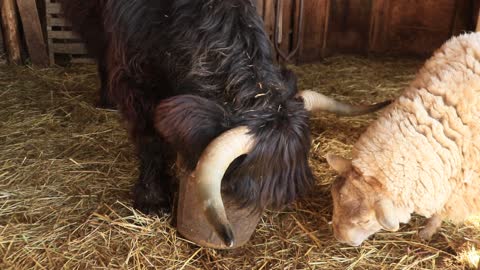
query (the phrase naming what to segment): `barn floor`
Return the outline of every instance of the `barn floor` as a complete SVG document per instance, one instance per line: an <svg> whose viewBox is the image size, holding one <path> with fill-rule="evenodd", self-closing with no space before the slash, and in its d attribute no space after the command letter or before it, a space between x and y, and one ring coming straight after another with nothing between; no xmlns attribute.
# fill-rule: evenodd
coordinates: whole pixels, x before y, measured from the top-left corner
<svg viewBox="0 0 480 270"><path fill-rule="evenodd" d="M129 192L137 174L136 160L116 112L93 107L97 85L95 67L91 66L37 70L26 67L0 67L0 269L143 269L155 267L162 269L467 269L477 264L480 256L480 219L461 226L447 225L428 243L419 240L416 232L424 220L416 217L396 233L379 233L358 248L350 247L337 243L333 237L329 223L332 207L329 192L333 171L329 169L323 157L328 151L347 154L352 145L376 115L340 119L330 115L317 115L312 120L314 141L310 160L318 182L310 197L281 212L267 212L249 243L245 247L232 251L218 251L197 247L181 238L170 224L171 216L149 217L132 210ZM329 58L319 64L294 67L300 78L300 89L314 89L351 102L373 102L395 97L409 81L422 63L418 60L383 58L342 57Z"/></svg>

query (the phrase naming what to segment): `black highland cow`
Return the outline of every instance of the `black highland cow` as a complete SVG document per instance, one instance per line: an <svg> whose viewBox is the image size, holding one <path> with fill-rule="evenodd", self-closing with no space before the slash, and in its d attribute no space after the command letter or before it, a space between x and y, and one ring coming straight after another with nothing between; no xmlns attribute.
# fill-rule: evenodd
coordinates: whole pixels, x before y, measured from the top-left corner
<svg viewBox="0 0 480 270"><path fill-rule="evenodd" d="M234 239L219 195L222 178L222 192L231 196L242 206L253 206L257 209L284 206L309 190L313 183L312 173L308 165L308 156L310 145L309 110L323 109L345 115L352 115L369 112L383 107L385 103L371 106L355 107L337 103L329 98L310 92L297 93L295 77L290 71L280 69L273 64L271 46L252 0L61 0L67 18L84 39L91 54L97 58L102 87L102 100L105 106L108 97L118 108L126 122L141 163L139 179L134 189L134 207L148 213L170 206L171 189L176 183L170 169L179 156L186 171L195 171L202 158L207 147L215 141L228 137L230 141L219 144L228 157L216 158L228 163L220 166L212 165L212 172L204 179L198 174L198 188L203 205L198 208L204 211L225 243L231 245ZM237 134L243 138L243 147L235 147ZM249 151L238 150L248 146ZM217 167L226 170L214 172Z"/></svg>

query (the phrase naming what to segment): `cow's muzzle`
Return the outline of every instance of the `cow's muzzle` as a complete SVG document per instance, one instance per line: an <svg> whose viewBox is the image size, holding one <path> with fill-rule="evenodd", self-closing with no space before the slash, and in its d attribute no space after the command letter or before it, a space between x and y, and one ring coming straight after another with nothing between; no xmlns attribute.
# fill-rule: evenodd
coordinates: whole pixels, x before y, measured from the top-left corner
<svg viewBox="0 0 480 270"><path fill-rule="evenodd" d="M194 171L180 181L180 189L177 210L177 229L183 236L201 246L223 249L235 248L242 245L248 241L260 219L261 213L250 208L240 208L236 206L234 201L227 197L222 199L221 188L221 182L225 172L229 166L236 158L249 152L254 144L254 140L247 127L241 126L227 131L211 142L203 152Z"/></svg>

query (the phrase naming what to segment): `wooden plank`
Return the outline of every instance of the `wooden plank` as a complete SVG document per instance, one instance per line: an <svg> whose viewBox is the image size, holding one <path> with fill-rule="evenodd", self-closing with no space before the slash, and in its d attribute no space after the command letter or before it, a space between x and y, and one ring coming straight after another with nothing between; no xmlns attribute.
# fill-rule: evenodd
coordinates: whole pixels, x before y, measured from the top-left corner
<svg viewBox="0 0 480 270"><path fill-rule="evenodd" d="M451 28L450 35L458 35L463 32L467 31L471 31L474 27L471 20L475 10L473 1L467 0L455 0L455 12Z"/></svg>
<svg viewBox="0 0 480 270"><path fill-rule="evenodd" d="M389 11L388 13L390 1L388 0L373 0L372 5L372 9L370 22L369 41L369 50L373 52L383 52L386 48L386 34L388 31L388 25L389 17L388 19Z"/></svg>
<svg viewBox="0 0 480 270"><path fill-rule="evenodd" d="M49 30L48 33L48 37L51 39L68 39L81 40L80 36L76 33L71 31L55 31Z"/></svg>
<svg viewBox="0 0 480 270"><path fill-rule="evenodd" d="M97 62L92 58L83 58L85 57L75 58L76 57L72 58L70 62L72 63L79 64L94 64Z"/></svg>
<svg viewBox="0 0 480 270"><path fill-rule="evenodd" d="M372 9L372 0L332 0L331 3L330 14L327 27L328 35L326 47L330 53L339 52L345 52L364 53L368 51L370 20Z"/></svg>
<svg viewBox="0 0 480 270"><path fill-rule="evenodd" d="M264 3L264 17L263 15L264 21L264 26L267 34L271 42L272 41L273 43L274 37L275 17L275 5L276 1L274 0L265 0ZM276 59L276 54L272 44L272 46L273 58Z"/></svg>
<svg viewBox="0 0 480 270"><path fill-rule="evenodd" d="M1 18L1 22L4 33L4 37L6 50L9 63L14 64L20 64L22 63L20 47L20 38L18 26L16 6L14 0L2 0L0 8Z"/></svg>
<svg viewBox="0 0 480 270"><path fill-rule="evenodd" d="M53 43L51 48L50 48L53 52L54 53L73 54L87 54L87 51L84 44L82 43Z"/></svg>
<svg viewBox="0 0 480 270"><path fill-rule="evenodd" d="M48 20L48 24L50 27L53 26L66 27L70 27L71 25L71 23L64 18L60 17L61 18L49 18Z"/></svg>
<svg viewBox="0 0 480 270"><path fill-rule="evenodd" d="M0 64L6 64L6 51L3 40L3 33L2 28L0 23Z"/></svg>
<svg viewBox="0 0 480 270"><path fill-rule="evenodd" d="M323 56L323 49L325 40L327 21L329 13L329 0L319 1L314 1L304 0L303 30L302 37L298 37L298 32L296 39L301 38L302 42L298 57L298 62L311 62L320 60ZM300 15L297 4L296 20L298 24Z"/></svg>
<svg viewBox="0 0 480 270"><path fill-rule="evenodd" d="M421 1L411 0L405 0L401 1L391 1L389 10L390 14L389 23L390 30L387 34L388 44L388 50L392 52L403 54L427 55L442 45L446 40L450 38L452 20L455 13L455 1L447 0L425 0Z"/></svg>
<svg viewBox="0 0 480 270"><path fill-rule="evenodd" d="M62 14L63 12L60 3L47 3L46 9L46 13L49 14Z"/></svg>
<svg viewBox="0 0 480 270"><path fill-rule="evenodd" d="M477 32L480 31L480 9L479 7L476 17L476 25L475 29Z"/></svg>
<svg viewBox="0 0 480 270"><path fill-rule="evenodd" d="M264 0L256 0L256 5L257 11L262 18L263 18L264 14Z"/></svg>
<svg viewBox="0 0 480 270"><path fill-rule="evenodd" d="M299 28L303 28L303 25L299 27L300 21L299 16L300 18L300 9L299 11L300 5L299 0L296 0L293 6L292 25L292 50L296 49L294 48L300 45L300 49L303 45L304 44L299 44L297 43L302 43L300 37ZM293 60L295 64L299 64L299 56L300 50L299 50L292 60Z"/></svg>
<svg viewBox="0 0 480 270"><path fill-rule="evenodd" d="M47 52L47 48L44 39L41 25L39 16L37 10L36 2L31 0L17 0L17 3L23 27L24 35L31 61L33 65L41 66L45 67L49 64L49 60Z"/></svg>
<svg viewBox="0 0 480 270"><path fill-rule="evenodd" d="M293 23L294 0L283 0L282 5L282 17L280 30L279 43L279 48L285 53L289 54L291 51L291 45L293 31L292 28ZM284 59L278 59L282 61Z"/></svg>
<svg viewBox="0 0 480 270"><path fill-rule="evenodd" d="M480 18L480 0L473 0L472 7L472 11L469 18L470 18L471 27L472 31L477 30L475 31L480 31L479 21L478 21Z"/></svg>

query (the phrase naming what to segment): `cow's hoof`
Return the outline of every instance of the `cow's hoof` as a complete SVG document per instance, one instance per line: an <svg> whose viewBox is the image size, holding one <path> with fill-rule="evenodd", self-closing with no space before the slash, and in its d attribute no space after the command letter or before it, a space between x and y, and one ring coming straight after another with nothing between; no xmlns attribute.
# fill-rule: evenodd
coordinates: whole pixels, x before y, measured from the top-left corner
<svg viewBox="0 0 480 270"><path fill-rule="evenodd" d="M160 186L155 184L146 186L142 183L135 186L133 193L133 204L134 208L140 211L145 214L150 215L162 215L166 213L170 213L172 209L171 208L172 205L170 196Z"/></svg>

